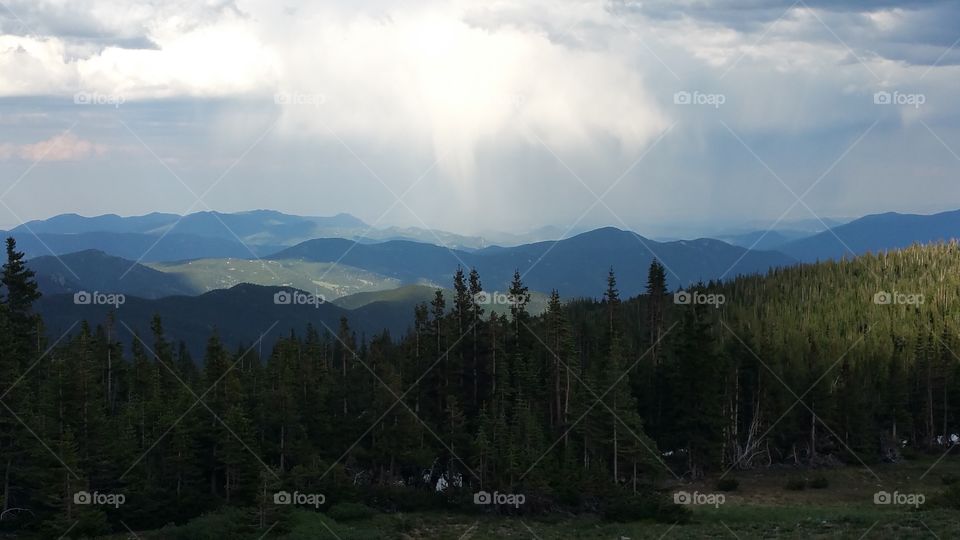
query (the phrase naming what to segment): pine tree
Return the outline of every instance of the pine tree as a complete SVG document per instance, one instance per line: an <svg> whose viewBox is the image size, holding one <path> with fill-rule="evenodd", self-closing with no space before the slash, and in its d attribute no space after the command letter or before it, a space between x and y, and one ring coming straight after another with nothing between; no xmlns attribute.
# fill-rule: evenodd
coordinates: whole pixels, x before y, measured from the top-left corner
<svg viewBox="0 0 960 540"><path fill-rule="evenodd" d="M474 300L470 294L468 284L462 268L459 266L454 276L454 292L452 316L453 320L450 328L453 333L449 338L449 343L456 343L456 351L452 351L450 356L451 360L445 364L445 385L447 393L454 393L460 396L470 395L465 386L465 374L464 333L472 318L472 309Z"/></svg>
<svg viewBox="0 0 960 540"><path fill-rule="evenodd" d="M17 473L20 463L34 443L27 429L10 411L18 411L22 414L29 409L31 400L31 384L36 375L24 380L28 366L33 363L33 359L40 360L40 339L42 335L32 312L32 305L40 296L33 272L23 263L24 253L16 251L16 241L8 236L6 243L7 260L2 270L3 295L0 299L0 400L4 408L0 417L0 462L4 466L3 512L21 502L14 500L15 485L24 482Z"/></svg>
<svg viewBox="0 0 960 540"><path fill-rule="evenodd" d="M651 360L654 366L658 365L661 347L660 342L665 329L665 308L668 291L666 281L665 268L655 257L651 262L648 272L646 291L648 309L647 314L648 344L651 348Z"/></svg>
<svg viewBox="0 0 960 540"><path fill-rule="evenodd" d="M202 458L202 467L206 471L210 495L214 497L226 496L220 487L225 485L224 478L224 448L228 443L228 438L232 437L221 421L230 409L238 396L231 395L231 391L239 389L233 380L236 375L232 370L228 355L216 332L208 341L204 358L203 379L204 394L199 394L203 399L199 413L203 413L204 425L201 429L198 445Z"/></svg>
<svg viewBox="0 0 960 540"><path fill-rule="evenodd" d="M225 428L229 426L228 434L223 435L222 448L223 476L223 490L225 502L241 504L250 502L254 499L259 481L257 458L250 452L247 442L252 440L252 426L240 403L231 404L224 419Z"/></svg>
<svg viewBox="0 0 960 540"><path fill-rule="evenodd" d="M351 378L350 374L356 349L356 341L350 329L348 321L346 317L341 317L337 337L337 342L335 348L338 352L339 391L341 393L342 411L342 415L345 420L349 412L349 398L351 391Z"/></svg>
<svg viewBox="0 0 960 540"><path fill-rule="evenodd" d="M677 385L672 394L674 400L672 420L674 428L674 437L687 451L689 475L694 479L702 478L706 469L720 462L722 451L721 427L723 423L722 383L723 373L710 330L706 309L711 309L701 304L685 306L674 344L673 359L676 376L672 381Z"/></svg>
<svg viewBox="0 0 960 540"><path fill-rule="evenodd" d="M565 431L570 422L570 404L575 381L584 375L574 348L572 333L565 308L561 302L558 291L554 289L551 293L545 318L547 328L546 343L549 350L548 360L552 363L550 387L550 421L552 428ZM564 447L568 442L567 435L564 435Z"/></svg>
<svg viewBox="0 0 960 540"><path fill-rule="evenodd" d="M477 413L483 399L481 392L482 378L486 377L486 370L481 366L480 353L480 344L481 324L483 320L484 309L479 302L479 298L483 290L479 274L474 267L469 274L470 322L470 344L472 348L471 374L472 390L471 413Z"/></svg>
<svg viewBox="0 0 960 540"><path fill-rule="evenodd" d="M431 329L433 349L432 356L437 364L429 372L430 376L426 383L434 405L432 418L441 418L446 407L444 400L447 392L449 366L449 354L444 348L445 327L444 323L446 304L442 289L438 289L431 303L431 316L432 320Z"/></svg>
<svg viewBox="0 0 960 540"><path fill-rule="evenodd" d="M12 237L8 237L6 241L6 252L7 260L2 269L2 277L0 277L4 290L3 302L7 307L7 312L14 335L35 336L35 323L32 311L32 304L41 296L34 278L34 272L28 268L24 262L24 253L16 251L16 240Z"/></svg>
<svg viewBox="0 0 960 540"><path fill-rule="evenodd" d="M513 278L509 289L510 311L514 328L514 339L518 347L521 342L521 326L526 324L530 314L526 310L531 298L528 287L523 284L519 270L515 270Z"/></svg>

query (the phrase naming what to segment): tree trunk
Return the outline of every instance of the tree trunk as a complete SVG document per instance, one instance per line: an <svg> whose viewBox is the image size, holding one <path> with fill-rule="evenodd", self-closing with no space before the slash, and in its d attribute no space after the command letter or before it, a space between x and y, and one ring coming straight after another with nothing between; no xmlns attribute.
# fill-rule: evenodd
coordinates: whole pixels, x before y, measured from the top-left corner
<svg viewBox="0 0 960 540"><path fill-rule="evenodd" d="M9 510L10 479L10 474L12 463L12 458L8 457L6 464L5 472L4 476L3 503L3 511Z"/></svg>
<svg viewBox="0 0 960 540"><path fill-rule="evenodd" d="M616 416L613 421L613 467L614 483L618 484L619 478L618 471L618 428ZM617 406L616 399L614 397L613 410L616 411Z"/></svg>
<svg viewBox="0 0 960 540"><path fill-rule="evenodd" d="M812 412L811 416L810 437L810 455L809 457L812 463L814 457L816 456L816 414Z"/></svg>
<svg viewBox="0 0 960 540"><path fill-rule="evenodd" d="M927 447L931 447L933 445L934 435L933 389L932 388L932 362L928 359L927 366L927 398L928 420L928 436Z"/></svg>

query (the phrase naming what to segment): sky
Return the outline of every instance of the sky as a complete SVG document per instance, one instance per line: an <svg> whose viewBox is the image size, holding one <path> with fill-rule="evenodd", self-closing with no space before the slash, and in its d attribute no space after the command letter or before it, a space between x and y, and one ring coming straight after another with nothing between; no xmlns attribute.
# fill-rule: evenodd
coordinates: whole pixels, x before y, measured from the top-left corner
<svg viewBox="0 0 960 540"><path fill-rule="evenodd" d="M425 227L469 234L492 230L522 232L549 225L578 230L609 225L658 236L707 235L711 230L784 228L793 223L890 211L924 213L960 208L960 3L953 1L699 0L626 2L533 0L430 1L138 0L0 0L0 227L63 213L136 215L152 212L239 211L263 208L304 215L352 214L371 224Z"/></svg>

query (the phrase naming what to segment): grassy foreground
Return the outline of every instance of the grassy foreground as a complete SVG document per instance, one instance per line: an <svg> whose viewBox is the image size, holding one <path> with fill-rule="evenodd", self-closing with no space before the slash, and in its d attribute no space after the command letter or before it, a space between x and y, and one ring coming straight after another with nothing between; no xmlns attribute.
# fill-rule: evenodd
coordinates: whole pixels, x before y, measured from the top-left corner
<svg viewBox="0 0 960 540"><path fill-rule="evenodd" d="M489 513L463 513L358 514L336 520L325 514L298 510L292 513L284 528L257 531L249 537L297 539L320 538L351 540L384 538L393 539L551 539L556 538L629 540L655 538L677 539L696 538L830 538L853 539L910 538L960 538L960 512L940 506L948 483L960 476L960 460L950 457L934 465L934 460L920 460L902 464L814 470L778 469L736 474L739 485L735 491L724 492L724 503L716 506L692 506L693 518L689 523L677 524L646 522L610 523L595 516L545 515L506 516ZM135 533L144 539L221 538L221 528L232 516L213 514L183 526ZM926 501L917 508L901 504L874 504L874 494L880 490L905 494L922 494ZM676 491L714 493L717 478L700 483L673 486Z"/></svg>

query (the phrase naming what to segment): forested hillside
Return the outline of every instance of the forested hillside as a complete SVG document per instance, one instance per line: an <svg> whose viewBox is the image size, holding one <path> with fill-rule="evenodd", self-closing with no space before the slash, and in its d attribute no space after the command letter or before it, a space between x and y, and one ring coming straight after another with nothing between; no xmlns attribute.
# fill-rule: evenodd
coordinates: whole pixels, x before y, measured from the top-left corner
<svg viewBox="0 0 960 540"><path fill-rule="evenodd" d="M280 521L290 507L274 502L277 491L323 495L326 505L358 501L381 509L470 508L478 490L525 495L524 506L502 506L501 512L540 512L553 509L650 517L674 524L688 514L658 490L665 482L782 463L809 466L898 460L905 452L944 452L946 438L960 430L960 360L953 354L960 325L954 306L960 295L960 248L956 244L915 247L899 252L779 270L698 288L689 303L667 290L665 270L656 260L647 268L614 269L596 279L603 300L561 304L557 290L543 316L528 314L529 293L518 274L512 281L510 314L494 315L476 300L483 289L480 274L458 270L452 290L416 307L408 335L356 336L346 318L336 327L298 327L276 343L255 344L245 350L226 350L213 331L198 369L183 345L166 340L161 319L126 352L120 345L121 311L112 320L81 322L69 336L49 344L31 306L38 296L32 277L10 241L0 311L0 401L10 413L0 422L0 461L4 470L3 510L18 509L10 525L56 535L162 527L226 505L238 508L251 529ZM620 299L614 271L645 273L648 293L632 299ZM125 496L117 506L76 504L77 491Z"/></svg>
<svg viewBox="0 0 960 540"><path fill-rule="evenodd" d="M682 354L653 369L653 384L638 387L638 395L656 396L640 413L650 419L649 429L664 449L671 435L671 419L656 425L657 410L702 391L701 411L714 422L706 432L714 434L712 459L704 460L704 466L743 467L782 462L814 463L835 460L856 464L899 459L901 451L950 446L950 438L960 431L960 358L956 355L960 322L956 308L960 291L960 249L956 243L924 246L841 261L798 266L771 271L767 276L744 276L724 284L712 284L705 289L724 296L726 301L720 309L674 310L678 342L696 344L700 365L683 374L689 363ZM685 336L694 323L702 324L706 335ZM635 311L643 312L650 299L638 298ZM697 381L689 389L669 381ZM647 343L640 330L636 346ZM636 326L643 329L642 316Z"/></svg>

